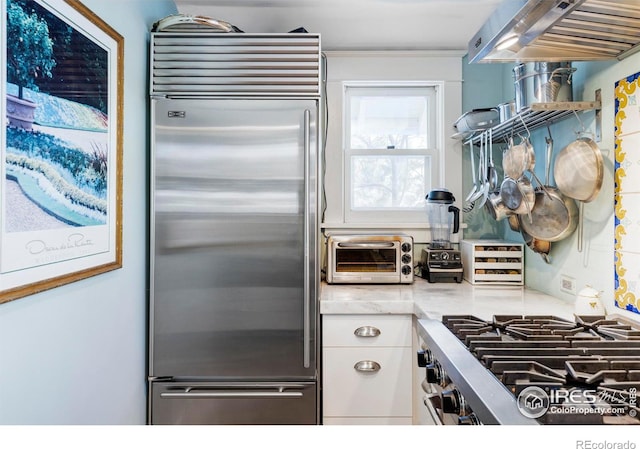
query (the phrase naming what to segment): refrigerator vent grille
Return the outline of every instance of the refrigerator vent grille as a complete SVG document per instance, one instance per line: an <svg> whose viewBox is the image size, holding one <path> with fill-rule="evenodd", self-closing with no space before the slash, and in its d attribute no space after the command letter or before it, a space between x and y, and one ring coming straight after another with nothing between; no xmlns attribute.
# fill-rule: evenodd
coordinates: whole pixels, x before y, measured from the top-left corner
<svg viewBox="0 0 640 449"><path fill-rule="evenodd" d="M167 33L157 32L151 34L151 96L201 96L266 95L319 96L321 83L320 70L320 35L291 33L285 34L205 33Z"/></svg>

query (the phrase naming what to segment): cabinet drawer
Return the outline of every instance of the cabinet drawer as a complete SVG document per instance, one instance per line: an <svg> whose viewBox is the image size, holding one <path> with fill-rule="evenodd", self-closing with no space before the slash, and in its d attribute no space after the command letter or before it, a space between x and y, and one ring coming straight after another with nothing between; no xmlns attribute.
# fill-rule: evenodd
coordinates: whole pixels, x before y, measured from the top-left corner
<svg viewBox="0 0 640 449"><path fill-rule="evenodd" d="M323 349L323 416L334 416L367 417L404 416L412 417L412 347L355 348L351 347L331 347ZM355 370L355 365L363 361L371 361L380 365L377 371L366 372Z"/></svg>
<svg viewBox="0 0 640 449"><path fill-rule="evenodd" d="M323 346L350 346L363 347L374 346L378 347L405 346L411 346L412 342L411 332L412 326L412 319L410 315L323 315Z"/></svg>
<svg viewBox="0 0 640 449"><path fill-rule="evenodd" d="M323 417L323 425L412 425L413 422L411 417Z"/></svg>

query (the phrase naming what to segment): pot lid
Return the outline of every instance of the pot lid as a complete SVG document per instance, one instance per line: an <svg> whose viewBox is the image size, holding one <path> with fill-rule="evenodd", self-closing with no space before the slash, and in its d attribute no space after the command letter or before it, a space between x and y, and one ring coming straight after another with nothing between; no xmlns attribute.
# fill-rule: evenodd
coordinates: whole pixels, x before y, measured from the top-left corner
<svg viewBox="0 0 640 449"><path fill-rule="evenodd" d="M596 298L600 298L600 292L594 289L590 286L585 286L578 294L579 297Z"/></svg>

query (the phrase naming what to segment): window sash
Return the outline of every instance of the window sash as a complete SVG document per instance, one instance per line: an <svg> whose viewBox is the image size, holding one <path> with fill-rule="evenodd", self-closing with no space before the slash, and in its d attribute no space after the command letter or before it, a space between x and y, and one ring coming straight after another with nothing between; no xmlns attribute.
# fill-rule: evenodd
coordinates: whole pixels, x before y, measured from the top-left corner
<svg viewBox="0 0 640 449"><path fill-rule="evenodd" d="M359 85L345 84L343 153L344 175L344 216L346 222L359 223L391 223L426 222L424 197L439 181L441 144L438 131L441 122L439 104L440 100L438 86L426 84L416 85L406 85L390 83L363 86ZM423 145L416 148L387 148L382 145L376 145L371 148L356 148L352 147L352 118L351 109L357 101L357 97L416 97L421 96L425 98L427 108L424 120L424 134ZM423 186L412 187L410 207L388 201L393 196L388 189L401 185L398 179L392 179L403 175L397 169L403 157L410 158L424 158ZM355 197L354 182L358 181L354 175L355 163L366 164L366 158L378 159L381 168L385 167L387 172L384 176L378 173L378 179L371 179L372 189L371 193L384 199L386 206L377 207L359 200ZM412 114L403 114L404 117L412 117ZM376 110L371 115L376 119ZM384 178L384 183L379 182ZM421 187L425 192L420 192Z"/></svg>

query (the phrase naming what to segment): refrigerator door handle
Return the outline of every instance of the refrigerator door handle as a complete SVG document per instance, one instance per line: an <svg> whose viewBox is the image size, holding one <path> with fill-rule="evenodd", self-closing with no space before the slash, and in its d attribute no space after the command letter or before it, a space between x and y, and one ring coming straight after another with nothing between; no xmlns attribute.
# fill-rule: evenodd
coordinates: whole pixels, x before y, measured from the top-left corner
<svg viewBox="0 0 640 449"><path fill-rule="evenodd" d="M303 397L304 393L300 390L306 387L303 385L294 384L286 386L280 385L265 386L255 385L248 385L241 389L236 387L220 386L212 388L191 385L187 385L180 388L172 388L171 391L165 391L160 393L160 397L165 398L296 398Z"/></svg>
<svg viewBox="0 0 640 449"><path fill-rule="evenodd" d="M304 212L304 218L303 222L304 230L304 262L303 321L303 364L304 368L310 368L310 347L311 343L310 326L310 253L310 242L309 227L310 221L309 212L310 202L309 198L310 194L310 128L311 112L307 108L304 112Z"/></svg>
<svg viewBox="0 0 640 449"><path fill-rule="evenodd" d="M163 398L190 398L194 399L201 398L280 398L296 398L303 397L303 392L257 392L219 391L214 392L166 392L159 394Z"/></svg>

